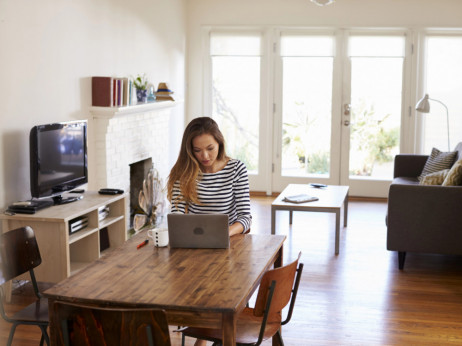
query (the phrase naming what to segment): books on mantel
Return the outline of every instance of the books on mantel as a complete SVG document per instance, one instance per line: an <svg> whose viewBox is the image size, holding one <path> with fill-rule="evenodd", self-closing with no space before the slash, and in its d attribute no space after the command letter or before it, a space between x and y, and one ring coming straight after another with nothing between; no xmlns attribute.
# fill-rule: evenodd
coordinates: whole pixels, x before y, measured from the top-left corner
<svg viewBox="0 0 462 346"><path fill-rule="evenodd" d="M126 78L119 78L100 76L94 76L92 79L92 106L107 107L115 107L126 106L135 104L136 99L134 90L133 81Z"/></svg>
<svg viewBox="0 0 462 346"><path fill-rule="evenodd" d="M172 95L174 92L171 90L169 88L167 84L168 83L159 83L157 91L155 94L156 96L156 100L158 101L162 101L169 100L174 101L174 99Z"/></svg>
<svg viewBox="0 0 462 346"><path fill-rule="evenodd" d="M285 196L283 199L284 202L295 203L304 203L314 201L316 201L320 199L317 197L305 194L299 194L297 195Z"/></svg>

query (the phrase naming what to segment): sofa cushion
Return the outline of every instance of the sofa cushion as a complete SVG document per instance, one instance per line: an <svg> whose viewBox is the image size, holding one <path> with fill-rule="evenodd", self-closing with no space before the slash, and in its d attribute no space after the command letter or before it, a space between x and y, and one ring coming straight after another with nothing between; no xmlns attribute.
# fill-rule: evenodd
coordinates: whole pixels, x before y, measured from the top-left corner
<svg viewBox="0 0 462 346"><path fill-rule="evenodd" d="M428 174L424 176L420 179L420 184L423 185L442 185L451 169L445 169L440 171Z"/></svg>
<svg viewBox="0 0 462 346"><path fill-rule="evenodd" d="M436 148L433 148L431 154L428 158L422 171L421 175L419 177L419 181L423 177L431 173L437 172L442 170L451 168L453 164L457 154L457 152L442 152Z"/></svg>
<svg viewBox="0 0 462 346"><path fill-rule="evenodd" d="M455 186L462 185L462 160L458 160L451 168L448 173L442 184L444 186Z"/></svg>

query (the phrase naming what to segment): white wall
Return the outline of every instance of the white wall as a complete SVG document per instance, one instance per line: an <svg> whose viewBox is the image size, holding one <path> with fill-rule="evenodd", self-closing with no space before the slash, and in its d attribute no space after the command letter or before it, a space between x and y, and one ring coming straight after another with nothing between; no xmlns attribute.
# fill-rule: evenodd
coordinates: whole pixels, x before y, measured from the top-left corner
<svg viewBox="0 0 462 346"><path fill-rule="evenodd" d="M306 0L195 0L188 2L188 102L187 117L191 118L203 114L202 102L203 98L202 91L203 75L201 49L201 27L207 25L222 25L275 26L326 27L400 27L416 29L427 27L455 27L462 28L462 1L458 0L338 0L332 5L321 7Z"/></svg>
<svg viewBox="0 0 462 346"><path fill-rule="evenodd" d="M185 0L75 0L71 1L55 0L0 0L0 210L15 200L30 199L29 180L29 159L28 138L30 129L35 125L53 122L90 118L89 108L91 104L91 75L121 76L130 76L145 72L156 87L159 82L168 82L177 95L184 98L185 80L186 10ZM183 110L180 106L170 123L183 125ZM171 141L179 141L176 133Z"/></svg>

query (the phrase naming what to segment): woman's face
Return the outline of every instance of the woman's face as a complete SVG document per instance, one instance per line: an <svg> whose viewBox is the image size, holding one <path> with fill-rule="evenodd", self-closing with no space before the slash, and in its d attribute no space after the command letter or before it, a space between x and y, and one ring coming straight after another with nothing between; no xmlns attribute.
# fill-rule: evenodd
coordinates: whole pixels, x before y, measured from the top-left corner
<svg viewBox="0 0 462 346"><path fill-rule="evenodd" d="M192 141L192 147L194 155L200 164L203 171L209 173L214 172L214 167L217 163L217 158L219 150L219 144L212 135L208 134L204 134L195 137Z"/></svg>

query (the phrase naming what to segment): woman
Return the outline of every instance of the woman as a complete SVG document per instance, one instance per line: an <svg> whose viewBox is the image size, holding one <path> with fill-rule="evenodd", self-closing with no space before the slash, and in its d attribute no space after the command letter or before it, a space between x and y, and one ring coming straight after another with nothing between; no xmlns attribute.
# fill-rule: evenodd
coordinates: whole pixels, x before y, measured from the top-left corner
<svg viewBox="0 0 462 346"><path fill-rule="evenodd" d="M216 122L208 117L198 117L189 123L184 132L180 152L177 160L170 173L167 186L168 199L171 203L171 212L198 214L215 213L227 214L229 218L229 230L230 236L250 230L251 222L249 188L247 170L244 164L239 160L229 158L226 154L225 149L224 138Z"/></svg>

